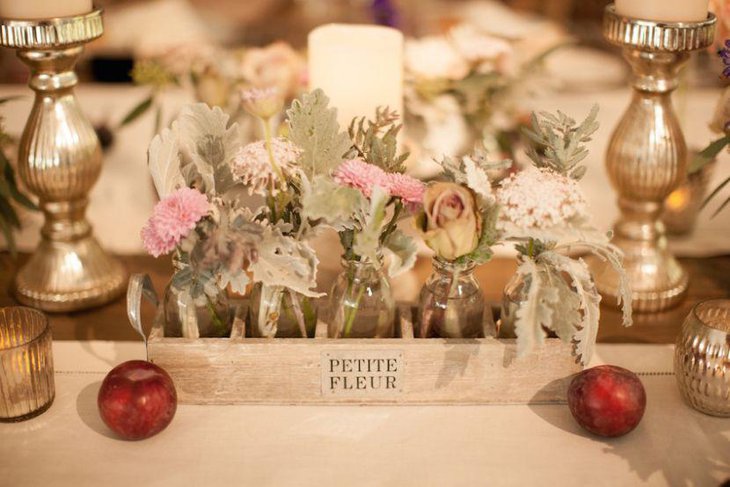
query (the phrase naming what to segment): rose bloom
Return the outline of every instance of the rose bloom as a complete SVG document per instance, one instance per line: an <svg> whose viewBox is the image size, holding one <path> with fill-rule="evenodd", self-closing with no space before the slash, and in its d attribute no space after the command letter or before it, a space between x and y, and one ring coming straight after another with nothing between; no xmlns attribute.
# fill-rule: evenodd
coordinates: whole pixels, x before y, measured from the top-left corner
<svg viewBox="0 0 730 487"><path fill-rule="evenodd" d="M440 258L451 261L470 253L477 247L481 234L482 220L477 208L476 197L470 189L455 183L438 182L428 186L423 197L424 210L417 223L425 242Z"/></svg>
<svg viewBox="0 0 730 487"><path fill-rule="evenodd" d="M306 65L302 57L286 43L279 41L262 48L252 48L247 50L244 55L241 67L241 75L252 85L259 88L270 87L277 87L284 98L293 98L304 87L303 83L306 79Z"/></svg>
<svg viewBox="0 0 730 487"><path fill-rule="evenodd" d="M455 48L453 44L443 37L429 36L416 40L409 40L405 46L405 66L407 71L418 78L425 79L441 78L451 80L461 80L469 74L470 68L469 63Z"/></svg>

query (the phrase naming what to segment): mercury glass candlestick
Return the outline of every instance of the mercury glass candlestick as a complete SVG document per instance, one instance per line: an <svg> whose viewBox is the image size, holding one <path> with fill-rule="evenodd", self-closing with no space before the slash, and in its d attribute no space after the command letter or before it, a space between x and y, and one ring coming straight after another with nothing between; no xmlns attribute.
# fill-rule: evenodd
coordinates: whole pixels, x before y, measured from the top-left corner
<svg viewBox="0 0 730 487"><path fill-rule="evenodd" d="M624 265L631 282L634 312L652 312L662 310L677 304L683 298L688 286L688 275L668 250L664 226L659 219L664 199L684 181L687 164L687 146L671 101L671 94L678 84L678 74L692 52L712 45L716 19L711 13L702 22L663 23L625 17L617 14L614 5L609 5L605 11L603 29L604 36L610 43L622 47L624 56L634 70L631 83L634 90L632 101L612 135L606 157L607 170L612 184L617 191L621 216L615 225L613 242L625 253ZM606 263L593 260L592 267L597 286L608 302L617 303L618 279Z"/></svg>
<svg viewBox="0 0 730 487"><path fill-rule="evenodd" d="M118 261L106 254L92 234L92 229L85 216L89 192L100 174L102 159L99 141L92 126L82 112L73 91L78 81L74 66L86 43L101 36L103 32L102 15L99 9L78 16L30 20L0 19L0 46L15 49L19 58L31 69L29 85L35 93L34 103L20 141L18 163L18 172L26 187L39 198L39 205L44 214L45 221L41 231L41 243L25 265L18 271L13 287L17 299L24 304L45 310L59 312L77 310L106 303L123 293L127 278L126 272Z"/></svg>

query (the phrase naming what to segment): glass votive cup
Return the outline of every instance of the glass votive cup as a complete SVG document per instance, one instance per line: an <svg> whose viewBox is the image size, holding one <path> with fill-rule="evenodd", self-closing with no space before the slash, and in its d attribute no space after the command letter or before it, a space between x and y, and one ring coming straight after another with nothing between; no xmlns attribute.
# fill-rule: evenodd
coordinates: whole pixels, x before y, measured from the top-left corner
<svg viewBox="0 0 730 487"><path fill-rule="evenodd" d="M40 311L25 307L0 307L0 422L16 422L32 418L46 411L51 405L55 396L54 375L52 352L52 336L47 317Z"/></svg>
<svg viewBox="0 0 730 487"><path fill-rule="evenodd" d="M676 344L674 366L675 374L681 394L694 409L710 415L725 417L730 417L730 299L711 299L695 305L685 320Z"/></svg>

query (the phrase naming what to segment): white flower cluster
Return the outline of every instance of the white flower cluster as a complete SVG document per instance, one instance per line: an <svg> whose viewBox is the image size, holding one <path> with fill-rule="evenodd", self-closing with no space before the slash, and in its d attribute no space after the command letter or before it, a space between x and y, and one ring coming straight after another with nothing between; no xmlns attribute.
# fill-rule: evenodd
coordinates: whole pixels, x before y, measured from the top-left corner
<svg viewBox="0 0 730 487"><path fill-rule="evenodd" d="M496 193L497 200L501 207L500 220L513 224L520 228L527 229L545 229L570 223L579 219L587 218L587 204L577 182L570 178L546 169L522 171L503 181Z"/></svg>
<svg viewBox="0 0 730 487"><path fill-rule="evenodd" d="M276 172L271 164L270 157L266 147L265 141L261 140L247 145L239 150L232 163L232 174L247 187L250 194L258 194L264 196L273 191L275 194L278 186L274 184L277 178ZM282 138L272 138L271 145L273 157L286 179L297 171L297 161L301 150L293 144Z"/></svg>
<svg viewBox="0 0 730 487"><path fill-rule="evenodd" d="M407 72L419 78L433 79L460 80L464 78L473 70L483 73L495 72L502 73L510 72L513 54L513 47L506 41L482 32L470 25L462 24L453 28L447 35L439 36L429 36L418 39L410 39L406 42L405 51L405 63Z"/></svg>

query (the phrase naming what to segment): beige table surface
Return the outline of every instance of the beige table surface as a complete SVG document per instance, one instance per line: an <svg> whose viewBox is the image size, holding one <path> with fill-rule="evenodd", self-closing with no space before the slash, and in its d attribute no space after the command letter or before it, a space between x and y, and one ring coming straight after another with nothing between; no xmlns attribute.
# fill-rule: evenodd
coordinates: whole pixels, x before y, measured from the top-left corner
<svg viewBox="0 0 730 487"><path fill-rule="evenodd" d="M730 477L730 420L709 417L688 408L680 398L672 372L672 347L663 345L599 345L596 361L622 365L639 372L648 394L646 417L635 431L621 439L605 440L587 435L575 424L566 406L402 406L398 407L206 406L180 406L170 427L157 436L141 442L125 442L112 437L97 415L96 396L102 378L113 365L128 359L145 357L141 342L54 342L57 397L49 411L33 420L16 424L0 424L0 486L253 486L274 485L319 486L382 485L391 486L557 485L572 486L682 485L715 486Z"/></svg>

